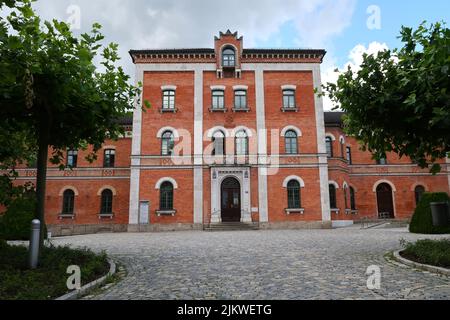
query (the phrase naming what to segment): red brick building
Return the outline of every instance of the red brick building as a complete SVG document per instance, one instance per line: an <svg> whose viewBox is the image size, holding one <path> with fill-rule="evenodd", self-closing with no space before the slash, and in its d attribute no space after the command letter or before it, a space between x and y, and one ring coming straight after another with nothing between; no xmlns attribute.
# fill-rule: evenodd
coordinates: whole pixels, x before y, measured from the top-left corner
<svg viewBox="0 0 450 320"><path fill-rule="evenodd" d="M313 91L321 85L320 65L326 53L322 50L248 49L244 47L243 38L228 31L215 38L214 49L131 50L130 54L136 67L136 81L143 83L143 99L150 101L153 107L143 113L138 105L131 120L123 122L129 133L117 142L108 142L94 164L85 163L83 152L68 153L68 163L77 162L74 170L59 171L56 167L49 169L47 196L47 222L55 235L108 231L140 231L201 229L206 226L228 222L256 223L260 228L327 228L349 224L364 217L409 219L423 191L450 191L450 163L443 163L443 170L438 176L432 176L406 159L399 159L394 154L377 164L370 154L360 151L357 141L342 132L341 113L324 113L322 99ZM35 174L34 169L22 168L19 180L31 180Z"/></svg>

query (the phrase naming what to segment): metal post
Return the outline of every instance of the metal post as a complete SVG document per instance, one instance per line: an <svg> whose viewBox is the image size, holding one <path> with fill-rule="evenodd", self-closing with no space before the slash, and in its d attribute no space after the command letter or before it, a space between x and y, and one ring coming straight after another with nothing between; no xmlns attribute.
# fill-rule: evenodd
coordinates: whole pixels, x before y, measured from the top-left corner
<svg viewBox="0 0 450 320"><path fill-rule="evenodd" d="M31 226L31 231L29 249L29 264L31 269L36 269L38 265L39 252L40 240L40 224L41 224L39 220L36 219L32 221Z"/></svg>

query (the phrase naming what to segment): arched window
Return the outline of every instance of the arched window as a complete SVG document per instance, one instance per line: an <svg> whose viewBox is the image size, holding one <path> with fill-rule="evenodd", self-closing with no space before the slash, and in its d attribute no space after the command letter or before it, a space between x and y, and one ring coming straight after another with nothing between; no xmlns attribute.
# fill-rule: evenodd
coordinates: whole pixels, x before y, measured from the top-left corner
<svg viewBox="0 0 450 320"><path fill-rule="evenodd" d="M350 197L351 209L352 211L356 211L357 210L356 207L356 198L355 191L353 187L350 187Z"/></svg>
<svg viewBox="0 0 450 320"><path fill-rule="evenodd" d="M212 109L217 110L221 110L225 108L224 91L222 90L214 90L212 93Z"/></svg>
<svg viewBox="0 0 450 320"><path fill-rule="evenodd" d="M348 206L348 195L347 186L344 186L343 191L344 189L344 201L345 209L346 209L350 208Z"/></svg>
<svg viewBox="0 0 450 320"><path fill-rule="evenodd" d="M214 133L213 138L213 142L214 146L213 155L217 156L221 156L225 155L225 135L222 131L218 131Z"/></svg>
<svg viewBox="0 0 450 320"><path fill-rule="evenodd" d="M423 195L425 192L425 187L420 185L418 186L416 186L415 191L415 195L416 205L418 205L420 201L421 200Z"/></svg>
<svg viewBox="0 0 450 320"><path fill-rule="evenodd" d="M104 168L114 168L115 164L115 157L116 153L114 149L108 149L104 151Z"/></svg>
<svg viewBox="0 0 450 320"><path fill-rule="evenodd" d="M292 180L288 183L287 187L288 203L288 209L300 209L301 207L301 199L300 184L297 180Z"/></svg>
<svg viewBox="0 0 450 320"><path fill-rule="evenodd" d="M247 109L247 91L243 90L236 90L235 93L235 109Z"/></svg>
<svg viewBox="0 0 450 320"><path fill-rule="evenodd" d="M331 209L335 209L337 208L336 193L336 187L332 184L329 185L330 203L330 207Z"/></svg>
<svg viewBox="0 0 450 320"><path fill-rule="evenodd" d="M75 194L73 190L67 189L69 190L65 190L63 194L63 199L62 214L65 215L73 215L74 213L74 204Z"/></svg>
<svg viewBox="0 0 450 320"><path fill-rule="evenodd" d="M173 191L174 189L172 183L171 183L167 181L161 185L160 190L160 210L163 211L169 210L173 210Z"/></svg>
<svg viewBox="0 0 450 320"><path fill-rule="evenodd" d="M162 141L161 154L164 156L169 156L173 154L174 145L175 145L174 135L171 131L167 131L163 133L162 137Z"/></svg>
<svg viewBox="0 0 450 320"><path fill-rule="evenodd" d="M227 48L223 50L222 55L222 63L223 67L235 67L236 63L235 51L234 50L230 48Z"/></svg>
<svg viewBox="0 0 450 320"><path fill-rule="evenodd" d="M333 157L333 141L331 137L326 137L326 149L327 155L330 159L331 158Z"/></svg>
<svg viewBox="0 0 450 320"><path fill-rule="evenodd" d="M162 109L165 110L174 110L175 108L175 91L173 90L164 90L163 93L163 104Z"/></svg>
<svg viewBox="0 0 450 320"><path fill-rule="evenodd" d="M107 189L106 189L102 191L101 198L101 209L100 214L112 214L113 212L113 193L111 190Z"/></svg>
<svg viewBox="0 0 450 320"><path fill-rule="evenodd" d="M298 152L298 139L297 134L295 131L291 130L285 134L285 150L286 154L297 154Z"/></svg>
<svg viewBox="0 0 450 320"><path fill-rule="evenodd" d="M345 145L343 139L340 143L341 151L340 149L341 153L341 158L345 159L343 158L345 158Z"/></svg>
<svg viewBox="0 0 450 320"><path fill-rule="evenodd" d="M296 107L295 90L284 90L283 93L283 108L286 109L295 109Z"/></svg>
<svg viewBox="0 0 450 320"><path fill-rule="evenodd" d="M239 131L236 135L235 141L236 155L240 156L244 155L248 155L248 136L246 132L244 131Z"/></svg>

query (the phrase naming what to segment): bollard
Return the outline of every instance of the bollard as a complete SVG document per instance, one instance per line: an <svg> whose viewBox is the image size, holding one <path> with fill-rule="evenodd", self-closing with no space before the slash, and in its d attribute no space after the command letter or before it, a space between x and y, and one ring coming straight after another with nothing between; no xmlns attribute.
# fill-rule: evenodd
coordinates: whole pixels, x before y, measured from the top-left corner
<svg viewBox="0 0 450 320"><path fill-rule="evenodd" d="M36 219L32 221L31 226L31 231L29 249L29 260L30 268L32 269L36 269L38 265L39 252L40 242L40 224L41 224L39 220Z"/></svg>

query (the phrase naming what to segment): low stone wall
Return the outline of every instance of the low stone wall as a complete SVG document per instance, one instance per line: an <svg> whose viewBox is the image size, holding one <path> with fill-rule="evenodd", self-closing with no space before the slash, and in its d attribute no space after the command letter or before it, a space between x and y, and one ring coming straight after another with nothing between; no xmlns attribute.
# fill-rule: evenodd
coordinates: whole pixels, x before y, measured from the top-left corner
<svg viewBox="0 0 450 320"><path fill-rule="evenodd" d="M161 232L182 231L192 231L197 230L195 231L203 230L203 225L199 224L184 224L178 223L180 224L161 224L139 225L128 225L127 227L127 231L136 233L139 232Z"/></svg>
<svg viewBox="0 0 450 320"><path fill-rule="evenodd" d="M308 229L332 229L332 222L312 221L301 221L297 222L278 222L260 223L260 230L280 230L287 229L285 230Z"/></svg>
<svg viewBox="0 0 450 320"><path fill-rule="evenodd" d="M52 237L70 236L102 233L124 233L129 232L133 233L148 232L161 232L184 231L199 231L203 230L203 225L199 224L178 224L161 224L139 225L113 224L80 225L48 225L48 231L51 232ZM287 222L265 223L260 223L258 227L262 230L305 229L332 229L332 222L312 221L302 221L300 222Z"/></svg>
<svg viewBox="0 0 450 320"><path fill-rule="evenodd" d="M103 233L116 233L127 232L128 225L124 224L98 224L94 225L48 225L47 228L50 233L51 231L51 236L54 237L69 236L90 234Z"/></svg>

